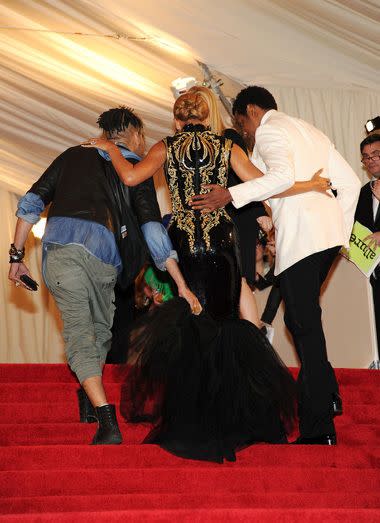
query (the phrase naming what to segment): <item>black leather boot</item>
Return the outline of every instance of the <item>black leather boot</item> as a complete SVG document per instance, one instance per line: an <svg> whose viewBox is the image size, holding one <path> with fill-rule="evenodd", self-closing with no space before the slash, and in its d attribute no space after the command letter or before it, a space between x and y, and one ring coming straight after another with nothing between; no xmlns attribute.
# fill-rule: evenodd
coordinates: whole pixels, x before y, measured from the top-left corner
<svg viewBox="0 0 380 523"><path fill-rule="evenodd" d="M77 390L78 401L79 405L79 417L81 423L94 423L98 421L95 410L83 388L82 387Z"/></svg>
<svg viewBox="0 0 380 523"><path fill-rule="evenodd" d="M100 407L96 407L96 412L99 424L98 429L93 439L92 444L95 445L105 445L120 444L122 441L122 436L120 432L116 416L115 406L111 404L107 404Z"/></svg>

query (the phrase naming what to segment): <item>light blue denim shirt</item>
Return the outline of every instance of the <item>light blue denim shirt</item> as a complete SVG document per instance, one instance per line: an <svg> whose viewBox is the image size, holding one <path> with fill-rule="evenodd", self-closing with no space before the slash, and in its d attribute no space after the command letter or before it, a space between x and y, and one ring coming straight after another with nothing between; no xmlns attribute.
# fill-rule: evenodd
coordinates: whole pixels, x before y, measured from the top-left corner
<svg viewBox="0 0 380 523"><path fill-rule="evenodd" d="M45 254L47 245L52 243L61 245L74 244L80 245L93 255L105 263L115 266L120 273L122 267L122 263L113 233L101 224L81 219L69 217L52 217L48 220L43 239L43 259ZM173 248L171 241L166 230L161 223L152 221L144 224L141 228L150 253L156 266L161 270L165 270L165 263L168 258L178 259L177 253ZM29 192L19 200L16 216L31 224L37 223L45 207L44 203L38 195ZM119 147L125 158L134 158L140 160L139 156L123 147ZM97 150L102 157L110 161L109 155L105 151Z"/></svg>

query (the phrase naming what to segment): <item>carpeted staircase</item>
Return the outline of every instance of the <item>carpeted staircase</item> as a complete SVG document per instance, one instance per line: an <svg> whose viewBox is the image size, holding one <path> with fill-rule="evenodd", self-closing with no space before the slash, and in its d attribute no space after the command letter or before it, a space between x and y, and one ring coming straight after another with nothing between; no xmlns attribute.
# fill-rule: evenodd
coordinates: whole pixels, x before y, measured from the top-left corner
<svg viewBox="0 0 380 523"><path fill-rule="evenodd" d="M222 465L179 459L154 446L140 444L148 427L127 425L120 418L124 441L121 446L89 446L96 428L94 424L79 424L75 380L65 365L3 365L0 369L0 521L29 522L145 522L276 522L380 522L380 372L364 370L337 370L346 413L336 421L339 443L336 447L277 445L256 445L239 453L237 462ZM105 372L106 387L110 400L118 404L123 373L120 367L108 366Z"/></svg>

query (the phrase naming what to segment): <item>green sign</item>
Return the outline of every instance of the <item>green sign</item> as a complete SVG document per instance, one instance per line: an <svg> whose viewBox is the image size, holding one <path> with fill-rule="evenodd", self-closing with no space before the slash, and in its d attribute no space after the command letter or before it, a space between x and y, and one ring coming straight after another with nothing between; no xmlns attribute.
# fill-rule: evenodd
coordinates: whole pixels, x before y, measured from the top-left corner
<svg viewBox="0 0 380 523"><path fill-rule="evenodd" d="M370 240L364 240L373 232L356 221L354 224L351 234L350 241L350 247L348 251L344 246L341 250L341 254L356 265L362 273L368 277L370 276L380 261L380 247L372 246L374 245L368 246Z"/></svg>

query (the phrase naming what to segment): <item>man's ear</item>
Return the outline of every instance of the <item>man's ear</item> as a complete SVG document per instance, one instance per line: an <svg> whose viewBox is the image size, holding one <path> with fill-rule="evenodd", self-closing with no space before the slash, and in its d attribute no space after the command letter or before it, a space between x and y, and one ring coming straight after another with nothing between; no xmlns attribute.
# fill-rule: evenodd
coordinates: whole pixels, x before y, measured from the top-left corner
<svg viewBox="0 0 380 523"><path fill-rule="evenodd" d="M247 107L246 113L249 118L254 118L257 114L257 106L253 104L248 104Z"/></svg>

